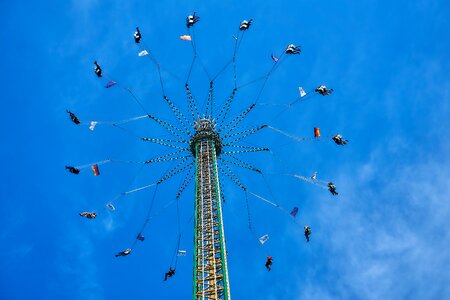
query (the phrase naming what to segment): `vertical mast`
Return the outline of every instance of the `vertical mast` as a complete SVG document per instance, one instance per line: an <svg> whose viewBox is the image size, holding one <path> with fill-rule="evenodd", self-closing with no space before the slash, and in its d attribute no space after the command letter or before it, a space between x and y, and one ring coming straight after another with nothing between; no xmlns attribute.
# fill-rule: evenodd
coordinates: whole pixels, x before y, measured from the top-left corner
<svg viewBox="0 0 450 300"><path fill-rule="evenodd" d="M222 213L220 189L218 179L216 155L220 155L222 143L219 136L215 131L215 126L214 121L204 118L196 121L194 127L196 131L195 135L191 138L191 150L195 156L196 164L195 207L194 234L194 288L193 299L221 299L230 300L230 296L224 232Z"/></svg>

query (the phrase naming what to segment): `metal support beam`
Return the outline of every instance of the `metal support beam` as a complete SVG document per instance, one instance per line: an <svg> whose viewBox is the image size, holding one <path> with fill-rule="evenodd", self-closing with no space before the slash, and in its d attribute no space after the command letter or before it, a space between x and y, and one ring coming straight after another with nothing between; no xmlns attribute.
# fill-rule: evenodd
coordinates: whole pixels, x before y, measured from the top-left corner
<svg viewBox="0 0 450 300"><path fill-rule="evenodd" d="M216 147L213 139L205 138L195 142L196 174L196 185L195 189L196 195L195 201L194 244L195 249L194 258L194 300L202 299L222 299L231 300L230 296L225 241L221 202L220 187L217 170Z"/></svg>

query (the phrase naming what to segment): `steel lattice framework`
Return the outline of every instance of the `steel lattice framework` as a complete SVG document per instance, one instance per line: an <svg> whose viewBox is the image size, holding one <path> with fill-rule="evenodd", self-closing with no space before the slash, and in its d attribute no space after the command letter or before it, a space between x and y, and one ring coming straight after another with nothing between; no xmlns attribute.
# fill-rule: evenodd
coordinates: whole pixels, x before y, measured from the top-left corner
<svg viewBox="0 0 450 300"><path fill-rule="evenodd" d="M230 299L230 294L227 265L223 220L222 215L221 198L217 164L217 155L221 150L221 141L218 135L214 130L215 125L213 121L209 119L199 119L195 125L196 133L193 137L191 143L191 149L194 150L196 171L195 202L194 241L194 287L193 299Z"/></svg>

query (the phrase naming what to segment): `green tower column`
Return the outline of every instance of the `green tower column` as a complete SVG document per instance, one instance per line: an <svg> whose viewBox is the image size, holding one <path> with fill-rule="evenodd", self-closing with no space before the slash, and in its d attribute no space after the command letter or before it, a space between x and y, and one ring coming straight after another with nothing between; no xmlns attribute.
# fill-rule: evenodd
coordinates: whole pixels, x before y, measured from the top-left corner
<svg viewBox="0 0 450 300"><path fill-rule="evenodd" d="M192 147L195 152L196 165L194 240L194 262L193 299L221 299L230 300L230 290L229 285L226 252L219 180L217 169L217 162L216 157L217 149L217 136L213 129L213 123L209 120L204 119L199 121L200 125L196 128L198 133L193 141Z"/></svg>

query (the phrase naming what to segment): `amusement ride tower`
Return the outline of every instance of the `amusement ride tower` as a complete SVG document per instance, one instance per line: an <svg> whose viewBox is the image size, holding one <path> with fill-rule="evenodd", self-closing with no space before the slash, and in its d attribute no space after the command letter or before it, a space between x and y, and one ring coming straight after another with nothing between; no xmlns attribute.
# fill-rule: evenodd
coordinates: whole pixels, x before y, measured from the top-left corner
<svg viewBox="0 0 450 300"><path fill-rule="evenodd" d="M134 35L135 42L140 48L139 56L148 56L158 71L163 98L178 121L178 125L164 121L149 113L131 89L113 80L105 73L96 60L94 71L98 78L106 80L105 87L110 88L116 85L128 92L146 115L114 122L80 121L72 111L67 111L75 124L86 124L92 132L97 124L109 124L130 133L122 124L148 117L171 134L171 139L155 137L137 137L141 140L176 149L175 151L140 163L147 164L171 161L180 161L177 165L168 171L157 182L121 193L105 206L112 211L116 210L113 202L126 195L148 188L153 187L186 170L186 176L176 195L177 201L191 181L195 179L194 221L193 300L231 300L227 261L227 255L223 220L221 186L219 178L219 171L245 192L253 195L263 201L279 209L286 210L279 205L248 191L233 172L232 167L243 168L262 174L260 170L239 158L239 154L266 151L270 149L239 143L264 128L270 128L298 141L300 139L267 125L260 125L253 127L241 128L240 124L255 107L259 99L269 77L287 55L300 54L300 47L290 44L279 57L271 56L273 61L271 68L265 75L242 85L239 88L261 81L262 85L251 105L230 118L232 104L238 89L236 77L236 55L245 31L249 28L253 20L241 22L238 35L234 37L235 45L232 57L216 75L211 77L202 62L198 62L195 40L189 29L200 19L195 13L187 18L188 34L180 37L191 42L194 56L185 83L187 95L188 116L166 96L160 64L146 45L138 28ZM206 107L200 114L188 83L192 71L196 61L201 64L210 81ZM234 89L220 107L214 106L213 81L231 65L233 66ZM157 190L156 187L147 217L133 245L115 256L127 256L138 241L144 241L143 232L151 218L151 211ZM98 165L115 161L108 159L97 163L75 167L65 166L71 173L78 174L80 170L91 167L95 176L99 175ZM292 176L329 189L318 180L295 175ZM289 105L288 108L299 101L307 94L301 89L301 96ZM166 278L175 274L176 258L175 263L170 269L171 273L166 273ZM250 214L247 201L249 228L254 235L250 220ZM179 251L181 233L179 233L177 248L175 252ZM332 89L326 90L324 85L322 91L331 93ZM180 230L180 220L178 215L178 226ZM195 175L192 174L195 167Z"/></svg>
<svg viewBox="0 0 450 300"><path fill-rule="evenodd" d="M195 164L196 172L195 179L194 246L194 250L193 299L230 299L230 292L228 276L225 240L221 201L221 196L217 163L217 156L220 155L222 148L222 142L218 134L215 130L216 124L211 118L199 118L194 125L195 132L190 141L190 149L195 158Z"/></svg>

